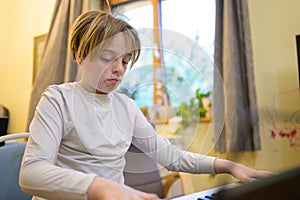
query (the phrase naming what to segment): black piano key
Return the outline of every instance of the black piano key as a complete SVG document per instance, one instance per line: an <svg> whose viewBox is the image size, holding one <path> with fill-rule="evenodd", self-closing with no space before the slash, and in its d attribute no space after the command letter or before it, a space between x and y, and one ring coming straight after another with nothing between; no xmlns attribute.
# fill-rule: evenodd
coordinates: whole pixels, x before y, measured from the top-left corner
<svg viewBox="0 0 300 200"><path fill-rule="evenodd" d="M196 199L199 200L208 200L213 199L213 196L214 194L210 195L206 195L203 199L202 197Z"/></svg>

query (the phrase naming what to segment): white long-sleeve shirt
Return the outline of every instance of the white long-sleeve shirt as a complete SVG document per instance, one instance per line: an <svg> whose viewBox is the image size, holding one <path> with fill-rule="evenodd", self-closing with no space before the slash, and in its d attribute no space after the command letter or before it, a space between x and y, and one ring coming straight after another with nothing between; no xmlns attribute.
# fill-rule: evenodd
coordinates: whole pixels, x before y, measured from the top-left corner
<svg viewBox="0 0 300 200"><path fill-rule="evenodd" d="M112 92L106 95L97 94L88 92L81 87L78 82L49 86L42 96L30 126L30 136L25 151L22 164L20 178L20 185L24 191L34 195L33 199L87 199L87 191L95 176L103 177L124 184L123 172L125 165L125 155L131 143L140 147L161 165L172 171L179 171L193 173L214 173L213 163L215 158L194 153L182 151L170 144L168 140L158 135L132 100L125 95Z"/></svg>

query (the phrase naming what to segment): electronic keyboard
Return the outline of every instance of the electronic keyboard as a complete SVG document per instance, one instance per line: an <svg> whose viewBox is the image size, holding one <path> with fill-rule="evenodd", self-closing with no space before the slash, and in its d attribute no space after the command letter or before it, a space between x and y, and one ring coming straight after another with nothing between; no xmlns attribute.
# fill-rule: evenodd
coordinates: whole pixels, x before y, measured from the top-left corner
<svg viewBox="0 0 300 200"><path fill-rule="evenodd" d="M270 177L265 178L249 183L241 184L243 183L235 183L222 186L187 195L171 199L174 200L206 200L210 199L217 200L264 200L268 199L275 200L281 200L300 199L300 167L298 167L278 174Z"/></svg>
<svg viewBox="0 0 300 200"><path fill-rule="evenodd" d="M217 187L216 187L209 189L194 193L188 195L182 196L176 198L172 198L172 200L202 200L212 199L217 193L226 188L231 188L236 187L242 184L243 183L238 182L237 183L233 183Z"/></svg>

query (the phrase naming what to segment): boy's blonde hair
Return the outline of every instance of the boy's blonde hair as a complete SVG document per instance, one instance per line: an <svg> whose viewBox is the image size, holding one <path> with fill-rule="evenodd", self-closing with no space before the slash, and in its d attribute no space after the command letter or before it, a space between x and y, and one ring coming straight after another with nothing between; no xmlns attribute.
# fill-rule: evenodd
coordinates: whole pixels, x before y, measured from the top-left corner
<svg viewBox="0 0 300 200"><path fill-rule="evenodd" d="M69 36L69 45L71 52L73 60L76 60L76 58L84 59L88 56L92 56L100 50L104 48L106 42L118 34L124 33L126 38L131 46L132 54L132 65L136 62L140 54L140 42L138 34L134 28L126 22L113 16L105 11L91 11L84 13L77 18L73 24Z"/></svg>

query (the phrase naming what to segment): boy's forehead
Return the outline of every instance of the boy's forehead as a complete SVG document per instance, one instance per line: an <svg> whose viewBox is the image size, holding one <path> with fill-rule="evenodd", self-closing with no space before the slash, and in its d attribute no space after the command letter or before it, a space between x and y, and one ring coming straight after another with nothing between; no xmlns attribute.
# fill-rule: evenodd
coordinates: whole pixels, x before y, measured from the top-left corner
<svg viewBox="0 0 300 200"><path fill-rule="evenodd" d="M118 34L110 38L106 41L107 43L106 47L104 48L104 52L109 52L119 54L123 54L130 53L134 50L130 43L124 34Z"/></svg>

